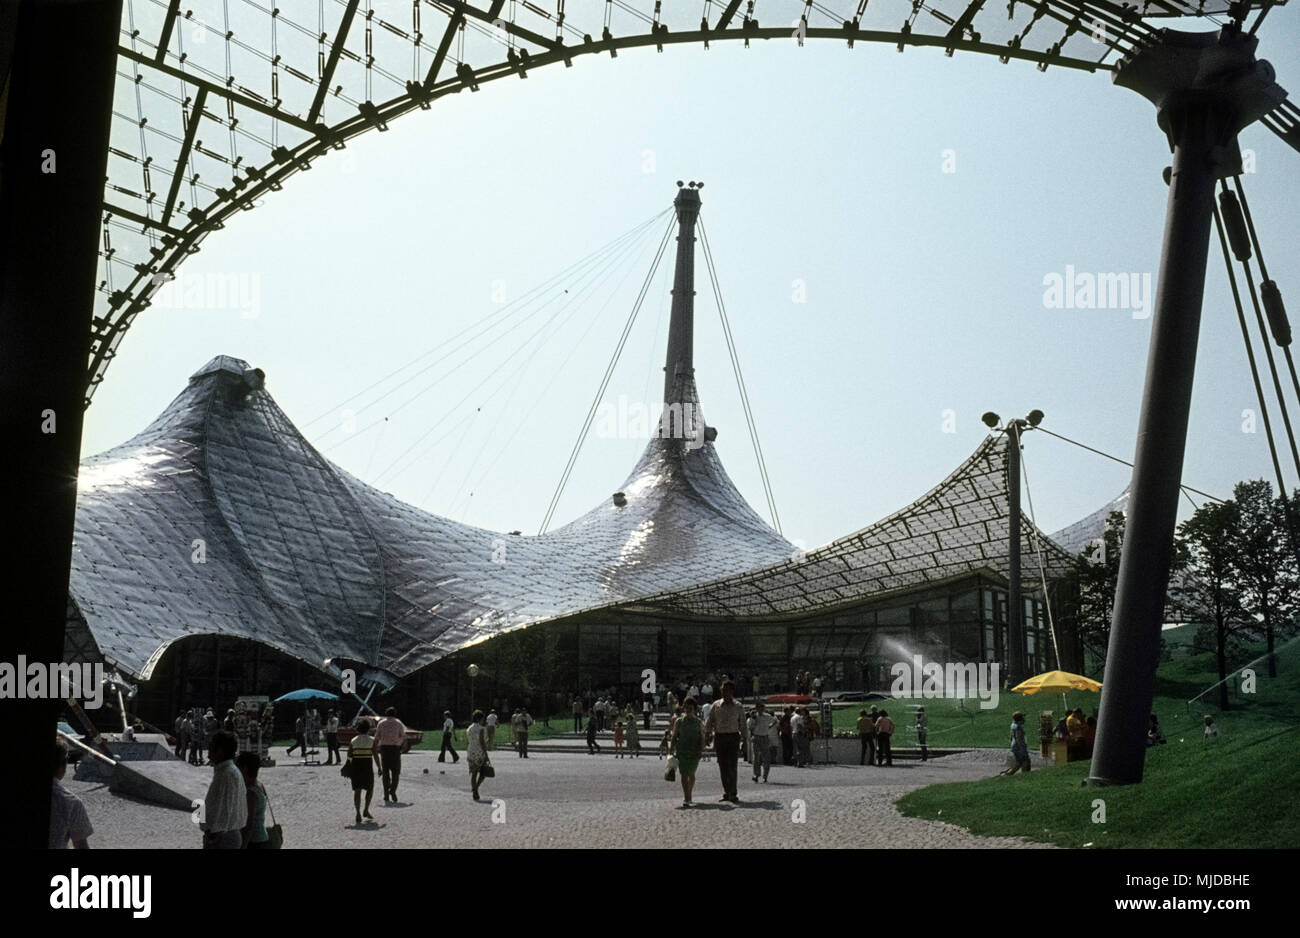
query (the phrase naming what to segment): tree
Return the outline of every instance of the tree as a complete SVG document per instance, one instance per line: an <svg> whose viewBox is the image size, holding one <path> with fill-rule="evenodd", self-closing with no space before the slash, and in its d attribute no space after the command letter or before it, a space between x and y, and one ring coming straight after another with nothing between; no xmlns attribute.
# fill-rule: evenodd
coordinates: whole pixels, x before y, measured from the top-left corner
<svg viewBox="0 0 1300 938"><path fill-rule="evenodd" d="M1285 506L1281 498L1274 498L1271 484L1263 480L1240 482L1234 489L1234 500L1238 508L1236 529L1232 546L1239 575L1242 603L1263 629L1268 653L1268 677L1276 677L1275 636L1278 631L1291 631L1297 609L1297 593L1300 589L1300 570L1289 534Z"/></svg>
<svg viewBox="0 0 1300 938"><path fill-rule="evenodd" d="M1192 620L1204 622L1211 633L1220 681L1218 686L1220 709L1229 710L1227 684L1227 661L1229 646L1235 636L1250 629L1252 622L1244 607L1237 556L1237 546L1241 524L1239 506L1233 501L1205 504L1179 526L1175 546L1175 577L1171 587L1175 602Z"/></svg>
<svg viewBox="0 0 1300 938"><path fill-rule="evenodd" d="M1104 533L1100 541L1089 545L1079 556L1076 572L1077 595L1075 617L1079 639L1085 649L1096 662L1104 662L1108 645L1125 524L1125 514L1121 511L1110 512Z"/></svg>

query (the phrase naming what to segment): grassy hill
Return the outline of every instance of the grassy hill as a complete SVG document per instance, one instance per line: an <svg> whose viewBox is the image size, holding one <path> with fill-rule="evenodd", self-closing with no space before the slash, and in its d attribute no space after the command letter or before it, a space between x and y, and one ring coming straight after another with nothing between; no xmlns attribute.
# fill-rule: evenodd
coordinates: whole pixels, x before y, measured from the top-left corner
<svg viewBox="0 0 1300 938"><path fill-rule="evenodd" d="M1089 767L1086 761L1012 777L926 787L902 797L897 805L904 815L944 820L983 835L1016 835L1069 847L1220 848L1295 848L1300 840L1300 642L1279 649L1279 677L1270 680L1263 662L1256 665L1257 682L1255 694L1240 693L1240 678L1232 680L1231 709L1220 713L1211 693L1189 705L1188 701L1218 681L1212 654L1196 652L1189 642L1177 643L1172 661L1163 663L1158 673L1155 709L1169 743L1148 749L1143 782L1139 785L1105 788L1083 786ZM1222 733L1217 741L1204 741L1200 723L1205 712L1214 715ZM1096 800L1104 801L1105 822L1100 821ZM1250 648L1239 665L1263 650ZM983 734L971 721L970 735ZM1086 713L1096 704L1083 703Z"/></svg>

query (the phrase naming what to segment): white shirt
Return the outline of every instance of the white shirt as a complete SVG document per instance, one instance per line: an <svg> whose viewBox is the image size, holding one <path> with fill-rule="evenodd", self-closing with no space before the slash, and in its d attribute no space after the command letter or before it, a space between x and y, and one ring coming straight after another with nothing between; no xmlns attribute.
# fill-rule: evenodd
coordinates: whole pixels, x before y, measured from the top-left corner
<svg viewBox="0 0 1300 938"><path fill-rule="evenodd" d="M329 718L326 725L326 730L327 734L337 734L340 726L340 722L337 716Z"/></svg>
<svg viewBox="0 0 1300 938"><path fill-rule="evenodd" d="M702 693L707 696L713 694L713 689L710 684L706 683L701 689Z"/></svg>
<svg viewBox="0 0 1300 938"><path fill-rule="evenodd" d="M700 692L697 685L692 685L688 690L688 696L698 697Z"/></svg>
<svg viewBox="0 0 1300 938"><path fill-rule="evenodd" d="M214 774L205 799L204 818L204 829L209 832L216 833L242 829L247 821L246 786L242 775L232 760L228 759L214 767Z"/></svg>
<svg viewBox="0 0 1300 938"><path fill-rule="evenodd" d="M796 713L792 717L790 722L792 734L799 734L804 722L804 717L800 714Z"/></svg>
<svg viewBox="0 0 1300 938"><path fill-rule="evenodd" d="M448 717L444 719L443 727L443 731L449 733L454 731L454 723L452 718Z"/></svg>
<svg viewBox="0 0 1300 938"><path fill-rule="evenodd" d="M761 713L755 712L750 719L752 726L751 733L756 736L771 736L775 728L776 719L772 714L765 711Z"/></svg>
<svg viewBox="0 0 1300 938"><path fill-rule="evenodd" d="M702 723L707 724L708 717L712 709L713 704L712 702L704 704L700 714Z"/></svg>
<svg viewBox="0 0 1300 938"><path fill-rule="evenodd" d="M495 728L498 722L498 715L494 712L486 716L486 726L489 728Z"/></svg>

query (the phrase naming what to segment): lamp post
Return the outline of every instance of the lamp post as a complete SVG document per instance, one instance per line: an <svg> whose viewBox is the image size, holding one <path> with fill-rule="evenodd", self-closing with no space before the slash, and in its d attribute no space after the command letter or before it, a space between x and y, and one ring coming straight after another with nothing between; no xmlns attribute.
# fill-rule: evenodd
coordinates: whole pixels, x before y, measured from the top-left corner
<svg viewBox="0 0 1300 938"><path fill-rule="evenodd" d="M1008 488L1009 542L1007 620L1007 650L1008 682L1013 686L1026 678L1025 647L1020 563L1021 540L1020 480L1021 476L1020 457L1021 433L1038 426L1044 416L1043 411L1035 409L1024 417L1011 420L1003 427L998 426L1002 419L994 412L986 412L981 419L990 429L1007 434L1009 438L1007 453L1007 484Z"/></svg>

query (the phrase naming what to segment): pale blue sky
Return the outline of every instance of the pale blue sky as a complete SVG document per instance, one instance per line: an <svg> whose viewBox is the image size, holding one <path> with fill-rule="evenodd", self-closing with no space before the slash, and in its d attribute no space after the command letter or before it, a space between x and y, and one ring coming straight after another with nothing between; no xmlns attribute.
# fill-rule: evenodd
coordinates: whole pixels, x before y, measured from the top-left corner
<svg viewBox="0 0 1300 938"><path fill-rule="evenodd" d="M529 359L511 361L455 412L451 411L535 326L510 334L382 426L365 430L392 406L361 411L351 436L338 429L347 397L495 311L494 280L512 300L670 205L678 179L704 179L703 210L786 537L811 548L873 522L927 491L979 445L985 409L1009 417L1042 408L1046 427L1131 459L1151 322L1125 309L1045 309L1043 277L1056 272L1157 272L1166 190L1159 174L1170 158L1150 103L1098 76L929 50L814 41L621 52L617 60L591 56L441 101L329 156L208 239L180 276L242 274L258 287L255 319L238 308L148 309L135 324L88 413L84 453L100 452L140 431L214 354L234 354L267 371L267 388L299 427L342 467L419 507L494 529L536 532L658 238L648 236L622 267L622 291L599 290ZM1240 478L1273 477L1263 432L1242 433L1242 411L1257 407L1217 245L1213 240L1184 481L1224 496ZM1258 124L1241 135L1258 168L1244 179L1271 274L1300 311L1300 216L1295 205L1300 158ZM731 477L762 515L765 501L701 260L698 271L696 370L706 414ZM1128 470L1041 435L1027 439L1026 462L1040 525L1053 531L1107 502L1125 487ZM647 301L605 400L656 401L660 396L669 281L661 276ZM606 498L626 477L645 441L591 436L555 516L557 526ZM1269 15L1260 51L1290 90L1300 89L1300 11L1284 7ZM955 411L956 433L943 433L944 410ZM795 281L803 281L807 302L794 303ZM956 172L944 173L945 150L953 151ZM407 449L409 469L389 470Z"/></svg>

